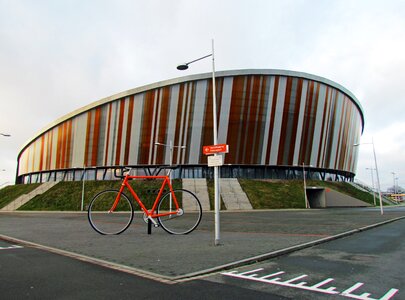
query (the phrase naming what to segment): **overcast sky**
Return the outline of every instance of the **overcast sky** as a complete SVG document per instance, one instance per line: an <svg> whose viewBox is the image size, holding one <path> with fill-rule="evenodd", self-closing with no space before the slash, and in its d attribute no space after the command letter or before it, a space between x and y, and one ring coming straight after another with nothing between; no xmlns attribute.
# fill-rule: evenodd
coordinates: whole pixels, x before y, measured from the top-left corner
<svg viewBox="0 0 405 300"><path fill-rule="evenodd" d="M162 1L120 0L0 0L0 132L11 134L9 138L0 136L0 186L15 179L17 156L21 147L41 129L61 116L90 103L113 94L154 82L191 74L211 71L210 60L195 63L187 72L178 72L175 67L179 63L211 53L211 38L215 39L215 54L217 71L248 68L283 69L306 72L332 80L346 87L357 97L364 109L365 125L361 143L374 141L382 189L393 186L395 171L400 187L405 185L405 1L339 0L250 0L242 1L206 0ZM366 168L374 167L372 144L361 145L356 178L371 185L371 173Z"/></svg>

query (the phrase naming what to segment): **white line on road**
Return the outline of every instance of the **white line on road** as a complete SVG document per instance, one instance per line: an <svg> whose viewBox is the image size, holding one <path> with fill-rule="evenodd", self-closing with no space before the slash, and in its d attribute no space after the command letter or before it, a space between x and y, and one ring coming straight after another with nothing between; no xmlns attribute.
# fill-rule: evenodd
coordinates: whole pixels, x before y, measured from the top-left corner
<svg viewBox="0 0 405 300"><path fill-rule="evenodd" d="M0 250L17 249L23 248L22 246L16 245L12 245L10 246L4 247L0 247Z"/></svg>
<svg viewBox="0 0 405 300"><path fill-rule="evenodd" d="M312 286L308 286L307 283L302 281L297 283L292 283L299 280L308 276L309 275L304 274L294 278L283 281L280 277L269 279L269 278L286 273L282 271L260 277L256 277L259 275L256 273L264 270L263 268L250 271L246 271L241 273L234 271L221 273L222 275L242 279L254 281L288 287L307 290L320 293L338 295L349 298L363 300L389 300L400 290L392 288L385 294L380 298L371 298L371 293L364 293L360 295L353 294L356 290L365 284L359 282L347 289L342 292L337 291L336 287L320 288L335 280L332 278L328 278Z"/></svg>

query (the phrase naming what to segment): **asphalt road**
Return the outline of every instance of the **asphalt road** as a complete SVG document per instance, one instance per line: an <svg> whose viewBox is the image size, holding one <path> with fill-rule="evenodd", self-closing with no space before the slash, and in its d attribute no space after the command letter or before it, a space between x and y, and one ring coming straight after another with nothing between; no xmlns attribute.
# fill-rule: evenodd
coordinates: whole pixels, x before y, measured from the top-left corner
<svg viewBox="0 0 405 300"><path fill-rule="evenodd" d="M235 286L201 280L197 280L176 284L163 283L129 274L45 251L29 247L13 245L0 240L0 299L7 299L230 299L234 298L241 299L286 299L271 294Z"/></svg>
<svg viewBox="0 0 405 300"><path fill-rule="evenodd" d="M229 271L210 277L209 281L246 288L256 291L265 292L293 299L372 299L405 299L405 291L401 289L405 286L404 270L405 266L405 220L403 219L386 225L296 252L288 255Z"/></svg>
<svg viewBox="0 0 405 300"><path fill-rule="evenodd" d="M349 298L369 300L374 299L404 299L404 292L400 290L405 284L403 275L405 246L405 218L376 228L276 258L202 278L181 283L164 283L144 278L30 247L14 245L0 240L0 290L2 299L139 299L316 299L342 299Z"/></svg>

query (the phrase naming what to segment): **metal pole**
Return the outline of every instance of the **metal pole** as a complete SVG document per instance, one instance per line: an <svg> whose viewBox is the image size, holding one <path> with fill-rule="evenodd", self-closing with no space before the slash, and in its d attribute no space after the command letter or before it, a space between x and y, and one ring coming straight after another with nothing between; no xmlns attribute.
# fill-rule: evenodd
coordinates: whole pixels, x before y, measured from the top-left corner
<svg viewBox="0 0 405 300"><path fill-rule="evenodd" d="M169 162L170 166L171 167L172 167L173 159L173 144L171 139L169 142L170 158ZM173 169L170 169L169 178L170 184L172 187L172 173ZM170 194L170 199L169 210L171 213L172 209L172 194Z"/></svg>
<svg viewBox="0 0 405 300"><path fill-rule="evenodd" d="M214 169L214 192L215 196L214 200L215 208L215 244L216 246L220 245L220 196L219 187L219 167L215 166ZM217 136L217 118L216 95L215 71L214 41L214 39L212 39L212 81L213 89L212 87L213 95L213 141L214 145L218 145ZM215 156L218 154L214 154Z"/></svg>
<svg viewBox="0 0 405 300"><path fill-rule="evenodd" d="M373 194L374 206L376 206L375 191L374 183L373 174L374 169L372 168L367 168L365 169L369 169L371 170L371 174L372 184Z"/></svg>
<svg viewBox="0 0 405 300"><path fill-rule="evenodd" d="M372 138L373 153L374 155L375 164L377 179L377 184L379 196L380 206L381 215L385 214L384 213L383 210L382 199L380 185L379 174L377 165L377 161L376 156L374 143Z"/></svg>
<svg viewBox="0 0 405 300"><path fill-rule="evenodd" d="M304 163L302 163L303 169L303 174L304 188L304 192L305 204L305 208L309 208L307 195L306 188L306 180L305 171L305 167Z"/></svg>
<svg viewBox="0 0 405 300"><path fill-rule="evenodd" d="M85 167L83 167L83 171L82 186L82 192L81 207L81 211L85 210L84 209L84 198L85 182L85 175L86 171Z"/></svg>

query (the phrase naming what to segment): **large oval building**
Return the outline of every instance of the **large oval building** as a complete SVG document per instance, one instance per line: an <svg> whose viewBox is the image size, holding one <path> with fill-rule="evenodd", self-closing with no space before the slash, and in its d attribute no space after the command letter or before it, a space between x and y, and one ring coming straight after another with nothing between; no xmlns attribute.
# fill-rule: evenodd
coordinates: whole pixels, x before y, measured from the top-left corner
<svg viewBox="0 0 405 300"><path fill-rule="evenodd" d="M179 177L212 177L212 171L207 165L207 158L202 152L202 145L213 145L213 105L211 72L169 80L130 90L98 101L62 117L44 129L24 146L18 156L17 182L22 183L58 180L82 180L85 168L87 179L111 179L114 167L133 166L140 173L153 172L154 167L171 163L179 165L175 175ZM364 126L363 112L360 104L352 93L337 83L324 78L305 73L281 70L236 70L216 73L216 87L218 134L218 144L229 144L229 153L224 155L224 165L221 169L221 177L262 178L293 178L299 175L304 166L312 173L311 177L327 180L353 180L357 159L357 148L352 146L358 142Z"/></svg>

